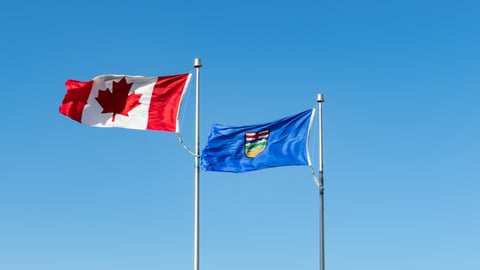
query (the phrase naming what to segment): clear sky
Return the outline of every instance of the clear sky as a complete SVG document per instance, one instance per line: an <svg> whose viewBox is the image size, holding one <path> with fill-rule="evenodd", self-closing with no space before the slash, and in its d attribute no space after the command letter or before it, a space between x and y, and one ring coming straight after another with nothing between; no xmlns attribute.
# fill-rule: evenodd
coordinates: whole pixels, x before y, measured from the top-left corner
<svg viewBox="0 0 480 270"><path fill-rule="evenodd" d="M173 133L87 127L58 114L67 79L88 80L100 74L167 75L193 71L193 58L201 57L201 147L205 146L211 124L244 125L272 121L316 106L316 93L323 93L325 196L326 270L402 270L449 269L478 270L480 263L480 176L480 107L480 3L475 0L431 0L199 1L26 1L5 1L0 8L0 60L2 87L0 158L0 270L116 270L193 269L193 216L194 158L184 150ZM319 269L318 243L319 233L318 191L307 166L276 168L240 174L201 172L201 219L200 268L209 270L286 269ZM182 134L188 147L194 147L194 84L190 85L182 110ZM317 134L311 136L312 160L318 162Z"/></svg>

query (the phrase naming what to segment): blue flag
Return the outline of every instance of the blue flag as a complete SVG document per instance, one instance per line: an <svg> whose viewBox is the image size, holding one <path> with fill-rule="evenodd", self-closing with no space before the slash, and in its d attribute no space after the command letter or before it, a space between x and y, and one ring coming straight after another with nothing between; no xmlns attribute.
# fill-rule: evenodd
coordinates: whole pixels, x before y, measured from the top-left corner
<svg viewBox="0 0 480 270"><path fill-rule="evenodd" d="M315 109L310 109L295 115L278 120L273 122L255 125L233 127L222 125L213 125L210 131L207 144L202 153L201 158L201 168L206 171L239 172L243 172L273 167L297 165L310 165L310 160L308 150L308 137L311 125L314 115Z"/></svg>

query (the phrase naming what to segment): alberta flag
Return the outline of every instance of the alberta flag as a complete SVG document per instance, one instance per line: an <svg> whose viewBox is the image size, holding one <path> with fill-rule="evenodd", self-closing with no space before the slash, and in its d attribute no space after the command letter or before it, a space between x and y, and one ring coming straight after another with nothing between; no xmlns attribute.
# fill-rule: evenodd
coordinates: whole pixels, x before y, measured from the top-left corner
<svg viewBox="0 0 480 270"><path fill-rule="evenodd" d="M262 124L234 127L222 125L213 125L210 131L207 144L202 153L201 160L201 168L206 171L239 172L243 172L273 167L297 165L311 165L308 150L308 139L312 121L313 121L315 109L310 109L295 115L272 122Z"/></svg>
<svg viewBox="0 0 480 270"><path fill-rule="evenodd" d="M67 91L59 110L64 115L83 124L98 127L114 127L147 130L155 130L171 132L178 132L178 118L180 105L192 74L180 74L168 76L151 77L120 75L100 75L89 81L84 82L73 80L67 80L65 84Z"/></svg>

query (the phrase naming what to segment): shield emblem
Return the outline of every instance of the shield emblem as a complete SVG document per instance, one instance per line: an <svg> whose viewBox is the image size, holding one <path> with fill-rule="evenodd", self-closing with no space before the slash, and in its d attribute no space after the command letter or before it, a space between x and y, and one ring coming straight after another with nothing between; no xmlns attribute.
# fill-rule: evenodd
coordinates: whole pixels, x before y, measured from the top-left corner
<svg viewBox="0 0 480 270"><path fill-rule="evenodd" d="M245 152L244 150L245 155L249 158L254 158L259 154L266 148L268 141L269 134L269 130L262 130L264 131L256 132L246 132L245 135L245 147L244 145Z"/></svg>

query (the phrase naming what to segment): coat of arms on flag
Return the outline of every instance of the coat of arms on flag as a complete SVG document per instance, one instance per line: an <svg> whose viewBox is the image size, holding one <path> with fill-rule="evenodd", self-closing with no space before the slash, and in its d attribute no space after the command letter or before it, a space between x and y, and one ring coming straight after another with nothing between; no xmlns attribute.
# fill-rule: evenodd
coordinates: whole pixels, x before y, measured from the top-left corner
<svg viewBox="0 0 480 270"><path fill-rule="evenodd" d="M269 134L269 130L262 130L264 131L256 132L246 132L245 135L245 155L250 158L254 158L259 154L266 148L268 141Z"/></svg>

